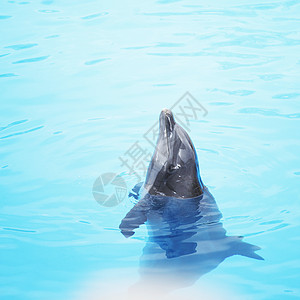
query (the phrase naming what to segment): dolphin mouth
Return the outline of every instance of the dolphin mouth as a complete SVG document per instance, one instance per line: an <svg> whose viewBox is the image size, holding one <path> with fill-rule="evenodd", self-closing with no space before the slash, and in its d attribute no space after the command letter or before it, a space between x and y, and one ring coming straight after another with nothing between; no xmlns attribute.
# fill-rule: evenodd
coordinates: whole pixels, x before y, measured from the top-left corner
<svg viewBox="0 0 300 300"><path fill-rule="evenodd" d="M169 158L172 158L172 165L173 163L174 158L174 148L175 127L175 121L174 116L171 110L166 108L161 111L161 112L159 120L159 140L161 141L159 149L160 155L162 155L166 157L166 161L169 161Z"/></svg>
<svg viewBox="0 0 300 300"><path fill-rule="evenodd" d="M160 116L160 122L159 120L160 126L160 132L164 134L166 136L170 136L173 131L174 131L175 123L174 117L172 111L166 108L162 110Z"/></svg>

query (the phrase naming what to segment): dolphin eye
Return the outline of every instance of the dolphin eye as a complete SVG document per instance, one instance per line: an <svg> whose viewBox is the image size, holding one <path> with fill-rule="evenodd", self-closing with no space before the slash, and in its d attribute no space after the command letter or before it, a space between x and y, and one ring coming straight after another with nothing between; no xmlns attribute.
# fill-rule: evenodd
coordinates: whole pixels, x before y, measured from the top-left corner
<svg viewBox="0 0 300 300"><path fill-rule="evenodd" d="M168 170L168 173L172 174L173 173L181 167L178 163L176 166L172 165L169 165L167 172Z"/></svg>

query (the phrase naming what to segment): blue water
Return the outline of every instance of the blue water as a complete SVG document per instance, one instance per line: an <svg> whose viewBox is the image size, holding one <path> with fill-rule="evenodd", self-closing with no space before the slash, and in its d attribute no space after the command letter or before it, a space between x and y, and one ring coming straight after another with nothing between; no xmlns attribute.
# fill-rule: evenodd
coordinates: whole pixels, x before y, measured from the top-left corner
<svg viewBox="0 0 300 300"><path fill-rule="evenodd" d="M119 160L137 140L150 154L154 148L143 136L157 120L161 109L173 106L187 90L206 109L207 115L190 120L190 135L197 150L203 182L209 187L223 216L222 223L229 236L244 236L244 241L261 247L259 254L265 261L239 256L230 256L216 268L203 276L191 287L175 291L172 299L191 292L206 299L299 299L300 241L299 237L300 125L300 105L299 72L300 62L299 1L216 1L212 2L191 0L129 1L80 1L76 0L12 1L3 0L0 5L0 182L1 204L0 229L1 238L0 273L0 299L44 300L53 299L106 299L110 293L127 288L138 280L139 260L147 239L147 229L143 225L132 238L125 239L118 230L119 222L133 205L132 197L110 208L95 202L92 191L95 180L102 174L110 172L120 174L129 189L139 180Z"/></svg>

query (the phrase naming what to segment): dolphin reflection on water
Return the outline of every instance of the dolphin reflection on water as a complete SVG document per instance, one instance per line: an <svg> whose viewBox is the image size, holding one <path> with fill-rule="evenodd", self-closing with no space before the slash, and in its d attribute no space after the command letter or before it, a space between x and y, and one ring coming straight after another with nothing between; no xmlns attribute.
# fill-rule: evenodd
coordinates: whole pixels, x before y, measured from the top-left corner
<svg viewBox="0 0 300 300"><path fill-rule="evenodd" d="M139 226L146 223L148 231L148 238L140 260L140 282L154 282L163 284L166 290L174 288L174 284L168 285L164 282L176 282L176 288L184 287L192 285L203 275L218 267L218 265L228 257L235 255L241 255L251 258L262 260L263 258L254 252L261 248L242 241L242 237L226 235L226 231L220 221L222 215L219 210L214 198L203 184L200 177L197 156L193 145L186 131L176 123L170 110L165 109L160 114L160 130L156 148L148 169L145 183L137 185L133 190L140 199L136 205L130 210L120 224L120 230L125 237L130 237Z"/></svg>

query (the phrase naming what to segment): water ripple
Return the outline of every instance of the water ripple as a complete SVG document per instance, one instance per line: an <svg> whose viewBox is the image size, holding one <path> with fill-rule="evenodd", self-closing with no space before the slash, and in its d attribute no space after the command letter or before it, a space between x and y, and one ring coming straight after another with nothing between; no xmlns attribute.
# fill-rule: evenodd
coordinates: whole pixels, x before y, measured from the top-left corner
<svg viewBox="0 0 300 300"><path fill-rule="evenodd" d="M233 57L246 59L250 58L254 59L256 58L260 58L260 56L252 54L242 53L229 52L225 51L213 52L202 51L199 51L195 52L151 52L147 53L148 55L165 56L180 56L195 57L202 56L223 57ZM171 46L170 43L166 43L166 45L162 47L178 47L182 45L178 43L178 46ZM269 58L266 57L262 59L265 59L266 61L270 61L270 59L275 60L279 57ZM152 47L148 46L146 47L134 47L135 49L150 48ZM125 48L128 49L133 49L131 48Z"/></svg>
<svg viewBox="0 0 300 300"><path fill-rule="evenodd" d="M202 151L208 152L214 154L219 154L219 152L211 149L201 148L196 148Z"/></svg>
<svg viewBox="0 0 300 300"><path fill-rule="evenodd" d="M275 226L267 229L265 230L258 231L250 233L244 234L244 237L254 236L267 233L270 232L276 231L287 227L291 225L288 223L282 223L282 220L273 220L275 221L263 222L259 224L264 226L267 225L269 225L281 223L281 224Z"/></svg>
<svg viewBox="0 0 300 300"><path fill-rule="evenodd" d="M267 230L268 232L273 231L275 231L286 227L290 225L291 224L285 223L283 223Z"/></svg>
<svg viewBox="0 0 300 300"><path fill-rule="evenodd" d="M272 97L272 98L277 99L288 99L295 98L300 96L300 93L287 93L285 94L279 94Z"/></svg>
<svg viewBox="0 0 300 300"><path fill-rule="evenodd" d="M19 229L14 228L4 227L3 230L6 230L20 232L30 233L34 233L37 231L33 230L29 230Z"/></svg>
<svg viewBox="0 0 300 300"><path fill-rule="evenodd" d="M178 2L182 0L158 0L157 3L164 4Z"/></svg>
<svg viewBox="0 0 300 300"><path fill-rule="evenodd" d="M150 48L150 46L135 46L131 47L126 47L121 49L130 50L137 50L141 49Z"/></svg>
<svg viewBox="0 0 300 300"><path fill-rule="evenodd" d="M96 18L107 15L109 13L107 12L101 12L103 13L99 13L86 16L85 16L80 19L87 20L88 20Z"/></svg>
<svg viewBox="0 0 300 300"><path fill-rule="evenodd" d="M237 90L231 91L220 89L214 89L211 91L219 91L225 93L229 95L243 96L247 96L252 94L256 92L255 91L247 90Z"/></svg>
<svg viewBox="0 0 300 300"><path fill-rule="evenodd" d="M196 13L194 12L157 12L155 13L145 13L142 15L149 16L156 16L160 17L175 16L183 16L192 15Z"/></svg>
<svg viewBox="0 0 300 300"><path fill-rule="evenodd" d="M43 0L41 3L45 5L49 5L53 3L55 1L53 0Z"/></svg>
<svg viewBox="0 0 300 300"><path fill-rule="evenodd" d="M44 127L45 126L39 126L28 130L14 133L1 137L0 136L0 140L3 139L4 139L20 135L35 131L40 129Z"/></svg>
<svg viewBox="0 0 300 300"><path fill-rule="evenodd" d="M228 47L237 46L241 47L254 48L263 49L263 48L276 46L283 45L299 45L300 41L295 39L291 39L286 37L279 34L256 34L252 33L254 34L249 34L246 36L240 36L232 37L229 39L231 40L214 43L214 46L219 47Z"/></svg>
<svg viewBox="0 0 300 300"><path fill-rule="evenodd" d="M94 118L89 118L88 121L94 121L99 120L103 120L106 118L102 117L98 117Z"/></svg>
<svg viewBox="0 0 300 300"><path fill-rule="evenodd" d="M12 17L13 16L1 15L0 16L0 20L2 20L7 19Z"/></svg>
<svg viewBox="0 0 300 300"><path fill-rule="evenodd" d="M37 57L33 58L25 59L13 62L11 63L14 64L26 63L37 62L42 61L48 58L50 56L40 56L42 57Z"/></svg>
<svg viewBox="0 0 300 300"><path fill-rule="evenodd" d="M280 79L284 76L280 74L264 74L266 75L262 75L258 76L263 80L268 81L270 81L278 79Z"/></svg>
<svg viewBox="0 0 300 300"><path fill-rule="evenodd" d="M167 84L153 84L153 86L160 87L173 86L176 84L169 84L165 83Z"/></svg>
<svg viewBox="0 0 300 300"><path fill-rule="evenodd" d="M157 44L156 47L180 47L186 45L182 43L173 43L167 42L169 43L165 42L161 42Z"/></svg>
<svg viewBox="0 0 300 300"><path fill-rule="evenodd" d="M3 127L0 127L0 131L4 130L13 126L14 126L24 123L28 121L28 119L24 119L24 120L15 121L11 123L10 123L7 125Z"/></svg>
<svg viewBox="0 0 300 300"><path fill-rule="evenodd" d="M13 73L3 73L5 74L0 74L0 78L5 78L19 76Z"/></svg>
<svg viewBox="0 0 300 300"><path fill-rule="evenodd" d="M38 45L37 43L29 43L27 44L19 44L7 46L4 48L7 48L15 50L21 50L30 48L34 47Z"/></svg>
<svg viewBox="0 0 300 300"><path fill-rule="evenodd" d="M78 222L86 224L92 224L90 222L81 220L79 221Z"/></svg>
<svg viewBox="0 0 300 300"><path fill-rule="evenodd" d="M255 63L245 63L227 62L229 61L221 62L217 62L221 65L221 69L226 70L232 69L236 68L247 67L261 66L266 64L269 63L273 62L280 59L282 57L275 57L277 58L272 58L266 59L263 61Z"/></svg>
<svg viewBox="0 0 300 300"><path fill-rule="evenodd" d="M253 17L257 15L255 11L250 11L230 10L222 10L217 9L213 10L203 9L204 10L200 10L196 11L196 10L184 12L161 12L147 13L143 13L143 15L148 16L166 17L173 16L181 16L200 15L211 15L228 16L249 17ZM194 6L188 5L184 5L184 7L196 7Z"/></svg>
<svg viewBox="0 0 300 300"><path fill-rule="evenodd" d="M227 102L213 102L209 103L210 105L219 106L226 106L233 105L233 103Z"/></svg>
<svg viewBox="0 0 300 300"><path fill-rule="evenodd" d="M54 35L46 36L45 39L50 39L59 37L59 35L57 34Z"/></svg>
<svg viewBox="0 0 300 300"><path fill-rule="evenodd" d="M237 6L235 7L243 9L258 10L268 10L276 8L282 5L279 3L265 3L263 4L254 4L244 5Z"/></svg>
<svg viewBox="0 0 300 300"><path fill-rule="evenodd" d="M228 128L233 129L240 129L238 130L243 129L245 128L243 127L237 126L223 125L218 125L214 127Z"/></svg>
<svg viewBox="0 0 300 300"><path fill-rule="evenodd" d="M85 65L93 65L98 63L101 62L111 59L109 58L105 58L101 59L98 59L85 62Z"/></svg>
<svg viewBox="0 0 300 300"><path fill-rule="evenodd" d="M300 113L286 114L279 113L278 110L274 109L266 109L256 108L252 107L254 108L244 108L239 110L238 112L240 113L253 114L257 114L270 117L281 117L293 119L297 119L300 118Z"/></svg>
<svg viewBox="0 0 300 300"><path fill-rule="evenodd" d="M281 223L284 221L282 220L270 220L272 221L262 222L258 224L260 225L269 225Z"/></svg>
<svg viewBox="0 0 300 300"><path fill-rule="evenodd" d="M56 13L60 11L58 10L39 10L39 12L50 14L48 13Z"/></svg>

